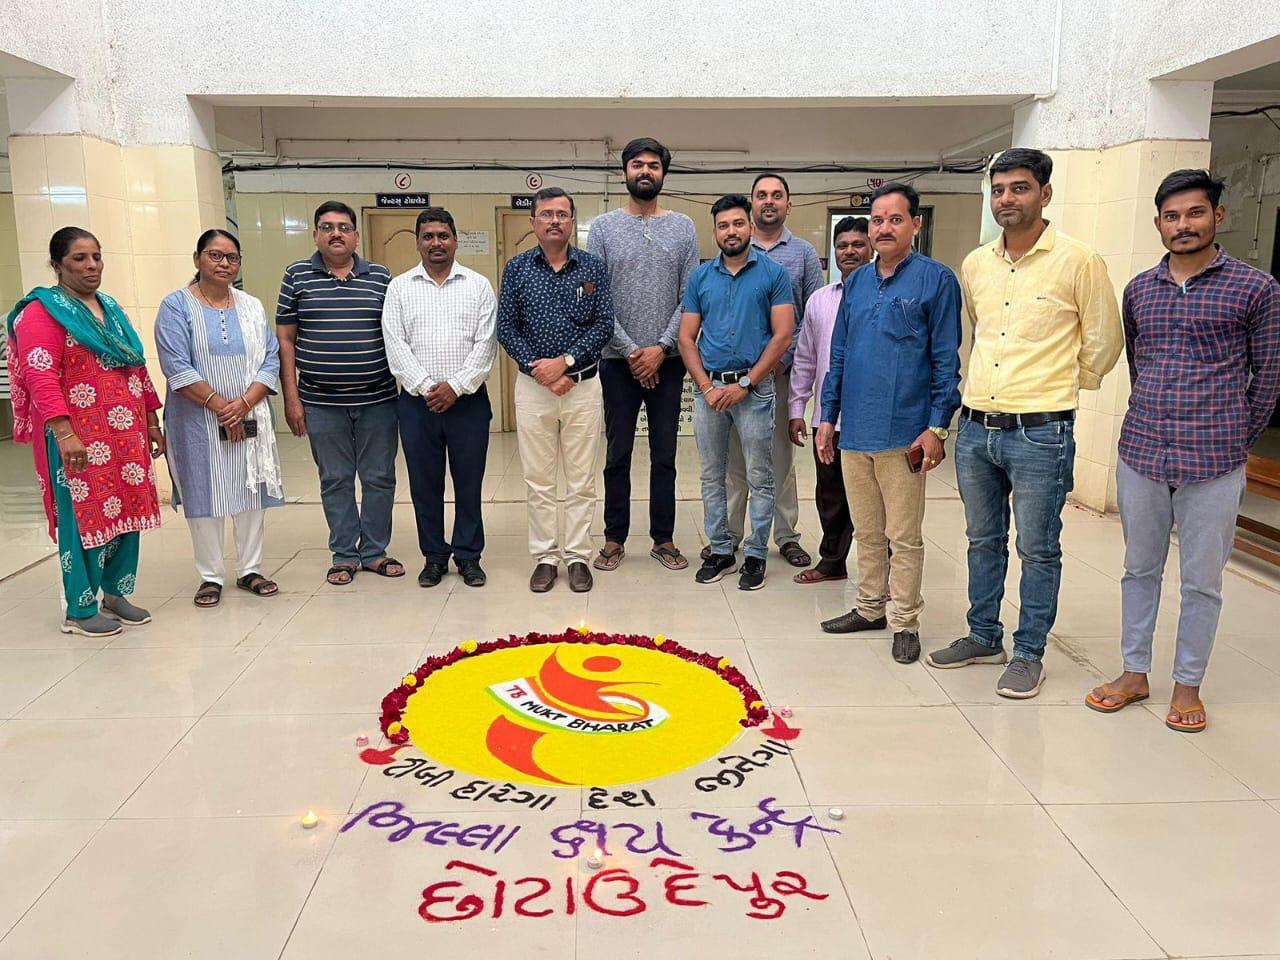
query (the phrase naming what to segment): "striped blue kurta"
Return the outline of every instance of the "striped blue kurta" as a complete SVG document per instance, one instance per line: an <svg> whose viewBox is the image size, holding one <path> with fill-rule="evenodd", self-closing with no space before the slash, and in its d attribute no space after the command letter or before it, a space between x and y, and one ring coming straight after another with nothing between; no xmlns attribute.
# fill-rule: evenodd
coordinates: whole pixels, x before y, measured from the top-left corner
<svg viewBox="0 0 1280 960"><path fill-rule="evenodd" d="M155 329L158 357L169 387L164 408L168 443L167 460L174 485L173 506L181 503L188 518L221 517L283 504L283 500L270 496L262 483L253 491L247 485L248 468L245 443L226 443L219 438L217 418L213 413L176 392L204 379L222 396L232 398L241 394L255 381L263 384L274 394L278 388L280 363L276 336L268 323L265 359L260 369L250 370L238 312L234 307L226 312L201 305L185 288L169 295L161 304Z"/></svg>

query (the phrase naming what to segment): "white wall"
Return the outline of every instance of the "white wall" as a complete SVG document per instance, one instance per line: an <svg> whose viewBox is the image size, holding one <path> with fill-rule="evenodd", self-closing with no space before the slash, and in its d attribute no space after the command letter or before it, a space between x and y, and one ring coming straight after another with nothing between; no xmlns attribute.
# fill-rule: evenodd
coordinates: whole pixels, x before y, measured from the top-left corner
<svg viewBox="0 0 1280 960"><path fill-rule="evenodd" d="M1223 200L1226 210L1226 219L1217 239L1230 254L1265 271L1271 270L1277 210L1280 205L1280 131L1264 117L1217 118L1211 127L1213 173L1228 180ZM1265 166L1259 158L1269 155L1274 158ZM1259 216L1259 186L1262 190L1261 216ZM1254 242L1255 226L1258 231L1258 240Z"/></svg>

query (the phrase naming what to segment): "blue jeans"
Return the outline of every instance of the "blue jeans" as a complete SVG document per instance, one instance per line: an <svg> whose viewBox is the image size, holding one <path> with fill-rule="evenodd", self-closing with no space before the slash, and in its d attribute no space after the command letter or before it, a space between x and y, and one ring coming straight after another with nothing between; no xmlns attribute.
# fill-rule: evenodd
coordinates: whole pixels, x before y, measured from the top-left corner
<svg viewBox="0 0 1280 960"><path fill-rule="evenodd" d="M1011 502L1017 529L1016 548L1021 564L1019 625L1014 635L1014 656L1038 662L1043 656L1047 635L1055 622L1061 576L1061 512L1073 484L1074 424L1065 420L1029 428L991 429L962 417L955 445L957 483L965 509L968 544L968 624L970 637L997 650L1003 646L1003 627L999 618L1007 571Z"/></svg>
<svg viewBox="0 0 1280 960"><path fill-rule="evenodd" d="M766 559L775 506L774 479L772 465L772 443L774 426L775 392L774 378L769 376L751 390L741 402L723 413L713 410L701 395L695 398L694 426L701 464L701 490L704 509L704 530L714 554L732 555L734 548L728 525L726 479L730 434L736 431L743 452L750 495L749 503L750 535L742 542L745 556ZM725 385L714 378L711 384L717 388Z"/></svg>
<svg viewBox="0 0 1280 960"><path fill-rule="evenodd" d="M322 503L330 533L329 544L334 563L370 564L384 556L391 537L392 515L396 482L395 466L398 449L398 419L395 399L370 405L345 407L305 404L306 426L314 458L319 470ZM361 501L358 509L355 496L355 480L358 475L361 487Z"/></svg>

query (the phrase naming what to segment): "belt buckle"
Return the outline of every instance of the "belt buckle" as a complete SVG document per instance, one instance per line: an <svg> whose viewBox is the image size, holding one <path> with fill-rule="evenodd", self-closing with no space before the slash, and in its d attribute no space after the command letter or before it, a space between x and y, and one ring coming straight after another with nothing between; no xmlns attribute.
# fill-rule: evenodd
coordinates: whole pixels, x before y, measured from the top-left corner
<svg viewBox="0 0 1280 960"><path fill-rule="evenodd" d="M984 411L982 420L984 428L989 429L1001 429L997 426L994 426L990 421L992 417L999 417L1004 415L997 413Z"/></svg>

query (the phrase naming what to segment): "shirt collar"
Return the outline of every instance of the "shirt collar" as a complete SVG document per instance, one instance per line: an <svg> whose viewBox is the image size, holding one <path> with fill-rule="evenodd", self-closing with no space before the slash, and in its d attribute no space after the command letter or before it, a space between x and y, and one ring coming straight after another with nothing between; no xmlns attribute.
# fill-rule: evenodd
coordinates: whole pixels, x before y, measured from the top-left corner
<svg viewBox="0 0 1280 960"><path fill-rule="evenodd" d="M752 243L748 248L747 260L743 265L743 270L758 260L757 248ZM715 265L717 271L723 274L733 276L724 265L724 256L722 251L714 261Z"/></svg>
<svg viewBox="0 0 1280 960"><path fill-rule="evenodd" d="M769 250L786 244L792 240L794 236L790 230L784 225L783 229L778 238L772 247L766 248L758 242L754 234L751 239L751 246L766 252Z"/></svg>
<svg viewBox="0 0 1280 960"><path fill-rule="evenodd" d="M1193 277L1189 278L1188 282L1196 280L1227 265L1231 258L1221 246L1215 243L1217 254L1214 260L1209 263L1205 268ZM1158 263L1156 276L1158 280L1176 284L1169 269L1170 253L1166 253Z"/></svg>
<svg viewBox="0 0 1280 960"><path fill-rule="evenodd" d="M427 272L425 267L420 261L415 267L410 270L410 275L414 277L420 277L433 285L442 287L456 277L461 277L463 273L462 269L455 259L451 267L450 273L445 279L444 283L437 285Z"/></svg>
<svg viewBox="0 0 1280 960"><path fill-rule="evenodd" d="M1046 227L1028 252L1024 254L1024 258L1038 251L1051 251L1056 243L1056 229L1052 222L1045 221ZM1004 231L1002 230L993 245L992 250L1002 259L1007 259L1007 254Z"/></svg>
<svg viewBox="0 0 1280 960"><path fill-rule="evenodd" d="M878 263L879 257L869 263L868 266L875 265L873 269L877 280L890 281L901 275L903 270L919 255L913 246L904 259L897 264L892 275L888 277L885 277L879 273ZM855 274L859 271L855 270Z"/></svg>
<svg viewBox="0 0 1280 960"><path fill-rule="evenodd" d="M320 251L317 250L311 255L310 262L314 269L319 272L326 275L331 275L331 272L325 263ZM353 254L353 263L351 275L362 275L367 274L370 270L370 264L357 255Z"/></svg>
<svg viewBox="0 0 1280 960"><path fill-rule="evenodd" d="M571 243L568 248L568 258L565 266L577 265L578 261L578 249ZM540 244L534 248L535 258L550 268L550 264L546 257Z"/></svg>

